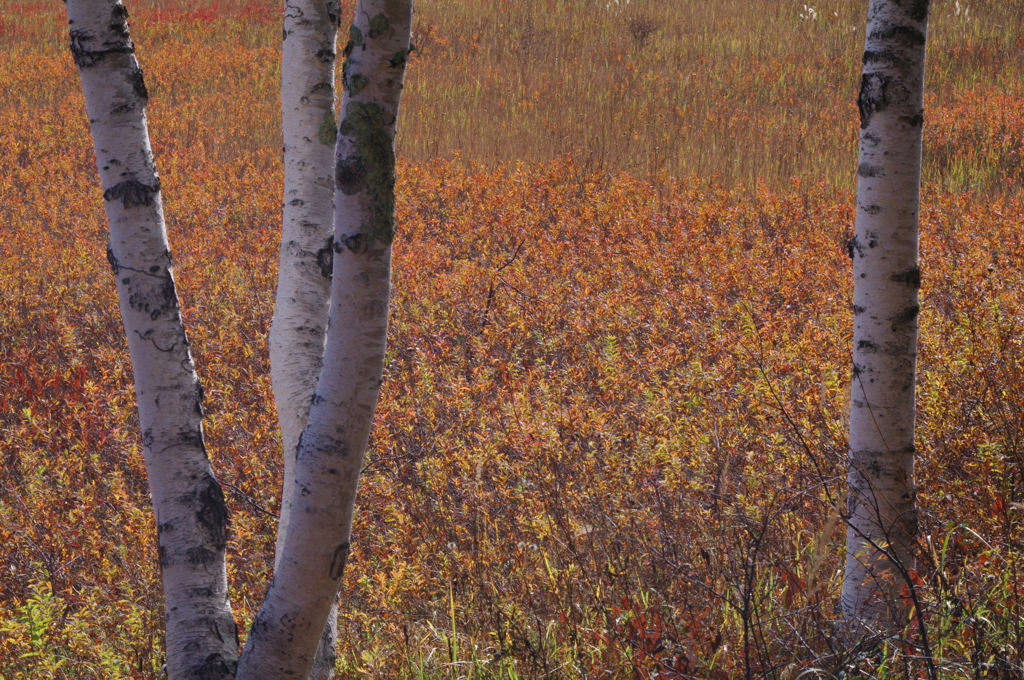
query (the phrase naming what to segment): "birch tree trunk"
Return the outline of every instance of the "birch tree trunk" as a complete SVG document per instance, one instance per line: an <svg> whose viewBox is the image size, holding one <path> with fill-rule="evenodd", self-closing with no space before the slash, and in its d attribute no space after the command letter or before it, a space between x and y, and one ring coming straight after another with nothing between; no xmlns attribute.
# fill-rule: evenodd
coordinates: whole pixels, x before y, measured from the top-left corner
<svg viewBox="0 0 1024 680"><path fill-rule="evenodd" d="M907 624L907 611L900 594L915 563L914 548L917 532L914 471L915 398L918 298L921 276L918 260L918 243L925 48L929 0L870 0L859 105L861 121L856 228L850 247L854 276L854 303L853 372L851 401L847 555L841 605L844 616L859 636Z"/></svg>
<svg viewBox="0 0 1024 680"><path fill-rule="evenodd" d="M67 0L71 50L82 82L110 230L108 259L114 274L133 368L144 454L159 538L159 556L165 597L167 662L169 678L225 679L234 677L238 648L236 625L228 602L225 563L228 514L221 488L214 476L204 446L202 426L202 389L195 371L180 313L162 210L160 185L148 137L145 111L148 95L129 34L126 8L117 0Z"/></svg>
<svg viewBox="0 0 1024 680"><path fill-rule="evenodd" d="M311 667L316 646L337 593L348 556L356 489L382 378L390 287L391 244L394 236L394 139L411 30L412 0L360 0L345 55L344 92L337 147L335 236L330 318L325 359L308 420L298 446L294 496L285 541L271 588L253 626L239 665L239 678L249 679L305 678Z"/></svg>
<svg viewBox="0 0 1024 680"><path fill-rule="evenodd" d="M290 517L298 440L306 424L323 361L330 299L330 284L333 262L334 176L337 129L334 82L336 39L341 6L334 0L285 0L282 67L282 111L285 171L282 237L275 313L269 339L271 374L283 441L284 475L275 564L279 563ZM310 679L321 680L332 677L336 656L336 615L328 617Z"/></svg>

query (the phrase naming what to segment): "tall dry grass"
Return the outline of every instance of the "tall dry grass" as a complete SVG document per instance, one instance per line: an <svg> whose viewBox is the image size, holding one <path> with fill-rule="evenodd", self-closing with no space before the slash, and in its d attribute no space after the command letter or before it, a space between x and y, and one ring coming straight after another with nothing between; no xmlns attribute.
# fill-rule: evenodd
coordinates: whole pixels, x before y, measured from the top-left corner
<svg viewBox="0 0 1024 680"><path fill-rule="evenodd" d="M416 161L460 151L464 157L489 161L544 161L567 153L597 168L640 174L696 175L731 185L740 182L752 187L759 178L780 189L794 176L851 189L855 176L857 128L856 101L865 18L865 3L842 1L719 0L712 2L641 0L510 1L477 0L457 3L419 2L415 41L422 52L411 73L401 151ZM993 100L1003 116L1017 116L1024 106L1024 8L1013 2L962 3L934 2L930 29L925 180L949 188L999 187L1001 178L1020 179L1022 143L1009 137L1005 118L976 117L977 106ZM979 154L956 154L952 149L968 149Z"/></svg>
<svg viewBox="0 0 1024 680"><path fill-rule="evenodd" d="M865 17L862 4L843 0L719 0L705 3L651 0L466 0L454 3L423 0L417 4L414 41L419 51L411 63L398 153L409 160L460 157L477 162L543 162L569 155L588 167L649 177L694 175L729 186L763 182L784 189L792 177L853 189L857 133L856 96ZM202 151L227 162L278 147L278 41L269 24L276 20L277 6L264 2L199 0L186 6L167 0L133 4L143 62L162 66L149 69L155 135L163 135L162 115L189 121L172 146ZM1024 103L1024 8L1012 1L965 3L933 2L929 48L925 154L925 184L957 190L1001 191L1024 176L1024 148L1016 130ZM74 93L77 86L60 49L64 40L58 7L4 0L4 41L8 58L43 59L42 69L63 68L66 74L56 92L33 88L34 68L13 74L0 98L3 109L27 111ZM207 69L174 55L196 52L196 44L217 46ZM213 105L207 94L230 91L233 102L217 96Z"/></svg>

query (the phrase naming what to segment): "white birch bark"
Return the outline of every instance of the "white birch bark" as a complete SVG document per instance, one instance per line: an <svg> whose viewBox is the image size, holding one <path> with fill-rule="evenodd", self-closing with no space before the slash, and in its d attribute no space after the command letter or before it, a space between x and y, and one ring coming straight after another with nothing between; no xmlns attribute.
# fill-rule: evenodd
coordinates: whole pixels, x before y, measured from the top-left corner
<svg viewBox="0 0 1024 680"><path fill-rule="evenodd" d="M906 624L907 610L900 596L908 569L913 568L917 521L915 504L914 453L918 296L921 278L918 259L918 247L924 71L928 0L870 0L859 104L861 123L856 229L850 247L854 276L854 306L853 369L850 423L850 453L846 571L841 600L842 614L859 636Z"/></svg>
<svg viewBox="0 0 1024 680"><path fill-rule="evenodd" d="M166 657L169 677L220 680L234 677L237 655L236 625L227 599L225 556L228 516L221 488L214 476L204 448L202 425L202 390L194 368L178 304L162 210L159 182L148 137L145 112L148 95L128 31L126 8L117 0L67 0L71 50L82 81L110 230L108 259L114 273L134 374L144 454L157 526L166 611Z"/></svg>
<svg viewBox="0 0 1024 680"><path fill-rule="evenodd" d="M394 234L394 139L411 29L412 0L360 0L346 53L344 92L337 150L335 237L330 319L325 360L308 421L299 442L292 510L285 541L274 580L253 626L239 665L238 678L253 679L303 678L308 674L320 634L338 590L348 555L356 489L382 378L389 301L391 246Z"/></svg>
<svg viewBox="0 0 1024 680"><path fill-rule="evenodd" d="M282 67L282 111L285 171L282 240L275 311L269 339L271 375L283 442L284 478L275 563L279 562L290 517L298 440L306 423L323 360L330 298L330 282L333 264L334 176L337 129L334 82L336 39L341 6L334 0L285 0ZM332 677L336 655L336 616L329 616L310 680L323 680Z"/></svg>

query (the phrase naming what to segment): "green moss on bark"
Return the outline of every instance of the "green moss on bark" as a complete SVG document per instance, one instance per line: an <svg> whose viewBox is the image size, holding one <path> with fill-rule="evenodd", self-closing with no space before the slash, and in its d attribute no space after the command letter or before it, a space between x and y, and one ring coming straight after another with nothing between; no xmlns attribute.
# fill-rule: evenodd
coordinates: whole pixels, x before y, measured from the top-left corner
<svg viewBox="0 0 1024 680"><path fill-rule="evenodd" d="M346 105L345 116L339 127L339 133L353 141L354 151L347 157L345 165L347 175L344 180L351 186L365 187L370 199L369 212L369 223L361 226L362 233L378 240L387 245L392 243L394 236L394 202L395 160L392 135L386 129L383 109L376 103L351 102ZM361 175L353 178L353 173Z"/></svg>
<svg viewBox="0 0 1024 680"><path fill-rule="evenodd" d="M381 13L373 17L370 21L368 34L370 38L376 38L385 33L389 27L389 20L385 14Z"/></svg>
<svg viewBox="0 0 1024 680"><path fill-rule="evenodd" d="M323 120L318 129L318 138L320 143L333 146L336 142L337 138L337 120L334 112L333 107L324 112Z"/></svg>

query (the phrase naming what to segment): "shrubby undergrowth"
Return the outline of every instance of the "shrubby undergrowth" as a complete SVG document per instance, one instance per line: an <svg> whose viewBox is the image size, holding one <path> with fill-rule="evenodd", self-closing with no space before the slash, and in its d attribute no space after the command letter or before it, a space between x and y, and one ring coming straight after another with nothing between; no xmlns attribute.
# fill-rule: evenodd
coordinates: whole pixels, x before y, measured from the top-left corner
<svg viewBox="0 0 1024 680"><path fill-rule="evenodd" d="M392 332L384 389L370 449L341 612L341 677L510 678L916 677L924 672L919 625L910 620L904 638L859 655L842 652L833 633L841 554L851 317L847 243L853 219L851 195L824 182L791 180L780 170L762 183L730 187L653 172L640 179L592 156L480 165L481 153L434 161L412 152L427 133L417 133L400 168ZM0 93L0 217L5 225L0 276L0 677L159 678L161 605L154 540L125 348L105 258L105 228L84 116L56 7L5 3L0 77L10 85ZM1024 397L1024 249L1016 140L1024 139L1015 87L972 83L963 70L1016 69L965 31L961 71L951 70L930 110L931 159L975 179L947 183L936 165L923 201L918 468L923 530L913 588L942 677L1015 678L1024 673L1021 542ZM162 2L137 8L136 34L153 97L151 120L186 320L206 393L208 446L232 507L231 578L240 617L252 616L269 578L280 465L265 346L273 296L281 177L276 129L274 11L261 4L183 7ZM435 26L410 77L429 93L444 35L435 7L424 6L422 30ZM222 40L217 66L184 58L182 46L199 39ZM667 23L656 28L630 51L662 49ZM629 31L629 9L605 17ZM555 38L535 28L535 52ZM1011 146L989 155L994 134Z"/></svg>

